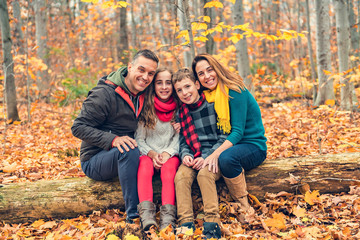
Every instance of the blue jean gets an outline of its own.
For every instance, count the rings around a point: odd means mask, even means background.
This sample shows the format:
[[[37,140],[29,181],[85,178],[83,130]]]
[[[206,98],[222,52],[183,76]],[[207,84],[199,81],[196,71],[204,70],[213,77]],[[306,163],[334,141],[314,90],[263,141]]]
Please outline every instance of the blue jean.
[[[222,152],[219,157],[219,165],[221,172],[223,176],[228,178],[232,178],[236,177],[241,174],[242,170],[248,171],[260,165],[266,158],[267,153],[255,145],[251,144],[237,144]]]
[[[120,183],[122,189],[123,197],[125,201],[125,208],[128,218],[134,218],[138,217],[137,206],[139,202],[138,198],[137,187],[137,174],[139,163],[140,152],[139,152],[138,148],[132,149],[128,152],[124,150],[124,153],[121,153],[117,148],[113,148],[108,151],[104,150],[95,155],[87,161],[81,163],[82,171],[90,178],[99,181],[103,181],[110,180],[116,177],[119,177]]]

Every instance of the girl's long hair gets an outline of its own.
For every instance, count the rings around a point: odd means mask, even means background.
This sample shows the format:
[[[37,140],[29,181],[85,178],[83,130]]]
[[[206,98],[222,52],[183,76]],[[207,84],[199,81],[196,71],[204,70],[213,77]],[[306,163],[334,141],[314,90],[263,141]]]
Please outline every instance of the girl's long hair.
[[[192,63],[192,69],[195,76],[196,80],[199,80],[196,70],[196,65],[199,61],[206,60],[216,73],[218,77],[218,83],[219,84],[221,90],[226,94],[224,86],[225,84],[228,88],[238,92],[241,93],[241,91],[246,89],[246,87],[242,78],[225,67],[217,60],[211,55],[206,53],[202,53],[202,54],[197,55],[194,59]]]
[[[144,105],[142,112],[139,118],[139,123],[144,125],[143,126],[146,128],[150,129],[154,129],[158,118],[157,117],[155,110],[154,98],[156,93],[155,92],[155,83],[157,76],[159,73],[167,71],[172,75],[173,73],[172,71],[166,68],[158,68],[156,72],[153,79],[152,83],[147,87],[144,94],[145,94],[145,98]],[[177,106],[179,105],[177,99],[174,95],[175,95],[175,92],[173,86],[171,87],[173,88],[172,95],[173,97],[176,102]],[[174,121],[176,117],[176,113],[175,115],[174,113],[172,121]],[[178,109],[176,108],[175,112]]]

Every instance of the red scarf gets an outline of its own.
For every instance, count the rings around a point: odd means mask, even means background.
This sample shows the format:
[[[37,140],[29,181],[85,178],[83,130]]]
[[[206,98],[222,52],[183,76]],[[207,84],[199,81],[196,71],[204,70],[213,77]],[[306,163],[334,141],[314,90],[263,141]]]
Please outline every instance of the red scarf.
[[[179,110],[180,124],[182,129],[182,133],[185,138],[187,145],[190,147],[194,154],[194,158],[200,157],[201,155],[201,143],[200,143],[198,135],[195,130],[195,125],[194,125],[192,117],[190,113],[190,110],[195,110],[199,108],[205,102],[205,98],[203,93],[202,93],[199,100],[195,103],[190,105],[182,104],[182,105]]]
[[[173,117],[174,112],[176,108],[176,103],[174,100],[173,96],[170,97],[167,102],[162,102],[161,99],[160,101],[156,95],[154,98],[154,105],[156,114],[158,117],[160,121],[167,122],[171,121],[171,120]]]

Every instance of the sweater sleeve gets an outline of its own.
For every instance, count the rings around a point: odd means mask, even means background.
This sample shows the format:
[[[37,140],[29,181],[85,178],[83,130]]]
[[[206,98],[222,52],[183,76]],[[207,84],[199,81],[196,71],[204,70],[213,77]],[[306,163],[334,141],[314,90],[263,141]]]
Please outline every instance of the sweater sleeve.
[[[111,104],[111,99],[105,89],[101,88],[90,92],[88,96],[84,102],[80,114],[74,121],[73,125],[71,129],[74,136],[90,144],[101,148],[107,150],[111,149],[113,139],[117,136],[110,132],[104,131],[100,129],[102,124],[106,121],[109,114]]]
[[[206,153],[202,154],[202,157],[205,159],[214,152],[217,148],[221,146],[227,138],[228,136],[227,134],[223,134],[222,131],[217,128],[217,132],[218,140],[213,146],[210,150],[206,151]]]
[[[179,133],[176,133],[174,129],[174,134],[173,134],[171,139],[169,139],[170,142],[167,148],[162,150],[164,151],[162,152],[166,152],[170,154],[171,156],[172,157],[177,154],[179,153]]]
[[[142,125],[144,124],[139,123],[138,126],[138,127],[135,133],[135,139],[138,145],[138,147],[142,155],[147,155],[150,150],[152,150],[152,148],[147,144],[145,140],[146,138],[146,128]]]
[[[231,132],[227,138],[230,142],[234,145],[241,141],[244,135],[245,128],[246,124],[248,107],[248,98],[250,93],[246,90],[241,92],[241,93],[231,90],[229,90],[230,100],[229,98],[230,115],[231,129],[232,127]]]

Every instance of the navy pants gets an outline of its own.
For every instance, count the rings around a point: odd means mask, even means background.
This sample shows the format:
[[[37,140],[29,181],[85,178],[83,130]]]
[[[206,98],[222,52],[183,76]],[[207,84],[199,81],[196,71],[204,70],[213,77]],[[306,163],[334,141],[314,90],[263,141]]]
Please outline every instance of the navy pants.
[[[252,144],[237,144],[222,152],[219,157],[219,165],[221,172],[224,177],[231,178],[237,177],[241,174],[242,170],[248,171],[260,165],[266,158],[266,151],[262,150],[257,146]]]
[[[113,148],[108,151],[104,150],[95,155],[87,161],[81,163],[82,171],[90,178],[99,181],[103,181],[110,180],[116,177],[119,177],[120,183],[122,189],[123,197],[125,201],[125,208],[128,218],[132,219],[138,217],[137,206],[139,202],[138,198],[137,187],[137,174],[139,163],[140,152],[139,152],[138,148],[132,149],[128,152],[124,150],[124,153],[121,153],[117,148]]]

